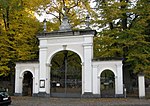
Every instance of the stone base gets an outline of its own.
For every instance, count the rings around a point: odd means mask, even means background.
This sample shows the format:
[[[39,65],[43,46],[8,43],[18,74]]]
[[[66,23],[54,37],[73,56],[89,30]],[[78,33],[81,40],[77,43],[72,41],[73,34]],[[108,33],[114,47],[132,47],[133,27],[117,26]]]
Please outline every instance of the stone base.
[[[22,96],[22,93],[14,93],[14,96]]]
[[[94,94],[91,92],[85,92],[84,95],[83,93],[81,97],[84,98],[98,98],[102,97],[98,94]]]
[[[33,94],[33,96],[44,97],[50,97],[50,94],[48,94],[45,92],[40,92],[36,94]]]
[[[85,98],[101,98],[101,95],[99,94],[94,94],[91,92],[86,92],[80,97]],[[124,98],[124,95],[122,94],[117,94],[116,93],[115,98]]]
[[[115,94],[115,97],[118,98],[124,98],[125,97],[124,94]]]
[[[34,97],[38,97],[38,93],[33,93],[32,96]]]
[[[139,99],[145,99],[145,96],[139,96]]]

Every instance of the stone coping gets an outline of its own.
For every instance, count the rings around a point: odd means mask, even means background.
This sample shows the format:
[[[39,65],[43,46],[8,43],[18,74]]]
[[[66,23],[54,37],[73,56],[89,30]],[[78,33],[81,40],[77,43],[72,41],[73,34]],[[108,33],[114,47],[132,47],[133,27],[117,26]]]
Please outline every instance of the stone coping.
[[[118,60],[122,61],[124,59],[121,57],[99,57],[97,58],[93,58],[92,61],[106,61],[111,60],[109,61],[114,60]]]
[[[74,30],[60,31],[46,32],[39,33],[37,36],[38,38],[51,37],[55,37],[68,36],[73,36],[86,35],[93,34],[91,35],[96,35],[97,34],[96,30],[86,29],[82,29],[84,30]]]
[[[39,60],[19,60],[21,61],[17,61],[14,63],[39,63]]]

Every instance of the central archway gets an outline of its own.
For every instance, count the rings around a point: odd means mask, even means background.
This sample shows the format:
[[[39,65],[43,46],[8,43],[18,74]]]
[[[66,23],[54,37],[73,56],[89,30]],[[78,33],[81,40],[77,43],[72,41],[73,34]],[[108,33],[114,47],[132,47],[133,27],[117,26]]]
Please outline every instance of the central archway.
[[[51,96],[58,97],[79,97],[81,96],[82,88],[82,71],[81,60],[79,56],[74,52],[66,50],[62,50],[64,51],[56,52],[51,61],[51,65],[50,78],[51,85],[50,90]]]

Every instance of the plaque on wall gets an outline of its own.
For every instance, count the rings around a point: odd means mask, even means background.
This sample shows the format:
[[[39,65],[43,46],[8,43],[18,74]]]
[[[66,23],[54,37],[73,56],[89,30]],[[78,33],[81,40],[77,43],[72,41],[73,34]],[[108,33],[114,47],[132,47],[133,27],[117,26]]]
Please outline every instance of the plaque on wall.
[[[40,88],[45,88],[45,80],[40,80]]]

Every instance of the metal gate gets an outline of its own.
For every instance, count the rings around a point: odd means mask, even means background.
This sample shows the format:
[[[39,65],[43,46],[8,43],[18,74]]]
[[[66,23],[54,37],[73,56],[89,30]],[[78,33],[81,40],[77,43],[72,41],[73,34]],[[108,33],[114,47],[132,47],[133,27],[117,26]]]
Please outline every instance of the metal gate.
[[[82,76],[81,68],[81,64],[79,64],[81,60],[80,59],[77,54],[73,53],[75,52],[67,51],[63,51],[57,54],[57,55],[53,57],[52,61],[51,78],[51,86],[50,90],[51,92],[51,96],[58,97],[79,97],[81,96],[82,86],[81,76]],[[58,59],[59,57],[59,61]],[[57,67],[56,65],[57,63]]]
[[[31,72],[27,71],[24,72],[23,84],[23,88],[22,95],[25,96],[32,96],[32,91],[33,87],[32,89],[33,81],[32,76],[33,78],[33,76]]]
[[[113,77],[115,77],[113,72],[110,70],[104,70],[101,74],[101,88],[100,86],[101,93],[101,97],[115,97],[115,78]]]

